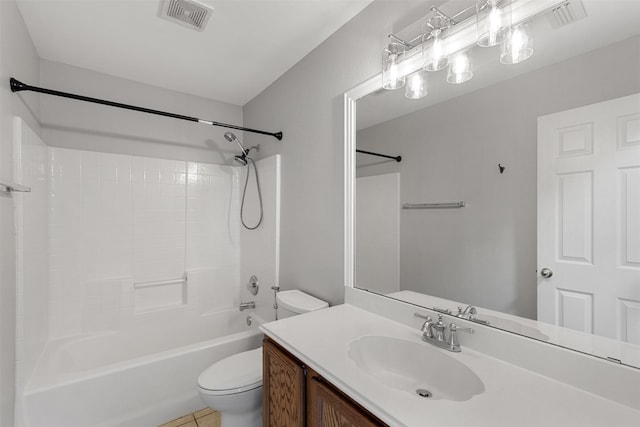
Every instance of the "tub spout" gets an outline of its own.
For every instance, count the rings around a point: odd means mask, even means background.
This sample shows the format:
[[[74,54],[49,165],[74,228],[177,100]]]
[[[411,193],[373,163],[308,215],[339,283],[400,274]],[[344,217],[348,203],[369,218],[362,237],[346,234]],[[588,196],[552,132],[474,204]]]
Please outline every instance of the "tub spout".
[[[249,309],[255,309],[255,302],[253,301],[249,301],[251,302],[241,302],[239,307],[240,311],[243,311]]]

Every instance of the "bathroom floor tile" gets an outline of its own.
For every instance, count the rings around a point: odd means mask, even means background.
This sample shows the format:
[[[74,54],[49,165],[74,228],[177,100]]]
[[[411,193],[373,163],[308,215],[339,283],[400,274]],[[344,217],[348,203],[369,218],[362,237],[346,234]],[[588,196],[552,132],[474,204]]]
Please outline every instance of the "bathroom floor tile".
[[[159,426],[157,427],[181,427],[191,422],[195,422],[195,419],[192,413],[181,417]]]
[[[219,412],[214,412],[197,419],[197,427],[221,427],[221,418]]]
[[[194,417],[197,419],[201,418],[214,412],[211,408],[206,408],[202,409],[193,413]]]
[[[221,416],[218,411],[214,411],[208,408],[200,409],[194,413],[186,415],[159,426],[157,427],[221,427]]]

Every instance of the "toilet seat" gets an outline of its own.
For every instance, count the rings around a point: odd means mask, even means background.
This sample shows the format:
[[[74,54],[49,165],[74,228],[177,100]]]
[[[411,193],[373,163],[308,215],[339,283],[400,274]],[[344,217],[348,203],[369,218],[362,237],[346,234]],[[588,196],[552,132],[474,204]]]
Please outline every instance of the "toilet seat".
[[[198,387],[202,393],[209,395],[224,395],[241,393],[258,388],[262,386],[262,346],[260,348],[236,354],[215,363],[205,370],[198,378]]]

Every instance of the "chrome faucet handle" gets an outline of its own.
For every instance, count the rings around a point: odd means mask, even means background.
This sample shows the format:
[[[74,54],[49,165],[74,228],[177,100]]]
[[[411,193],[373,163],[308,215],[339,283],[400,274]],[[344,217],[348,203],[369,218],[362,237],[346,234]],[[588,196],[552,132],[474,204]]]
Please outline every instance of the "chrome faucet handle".
[[[468,328],[458,327],[455,323],[451,323],[449,327],[450,331],[449,336],[448,343],[450,350],[456,352],[460,352],[460,346],[457,335],[457,331],[466,332],[472,334],[475,332],[472,328]]]
[[[431,338],[433,337],[432,330],[431,328],[433,324],[433,320],[431,316],[427,315],[426,316],[419,313],[414,313],[414,316],[420,318],[425,319],[425,321],[420,329],[422,333],[423,331],[423,339],[427,338]]]
[[[451,323],[450,326],[450,331],[460,331],[472,334],[474,334],[474,329],[472,328],[460,327],[455,324],[456,323]]]

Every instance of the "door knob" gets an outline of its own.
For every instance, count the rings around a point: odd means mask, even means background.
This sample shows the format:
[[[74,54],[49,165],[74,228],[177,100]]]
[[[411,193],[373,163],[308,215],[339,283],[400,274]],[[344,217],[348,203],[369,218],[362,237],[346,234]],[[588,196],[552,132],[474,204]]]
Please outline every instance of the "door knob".
[[[551,269],[547,268],[542,268],[540,272],[541,276],[544,278],[548,278],[552,277],[553,273],[553,272]]]

